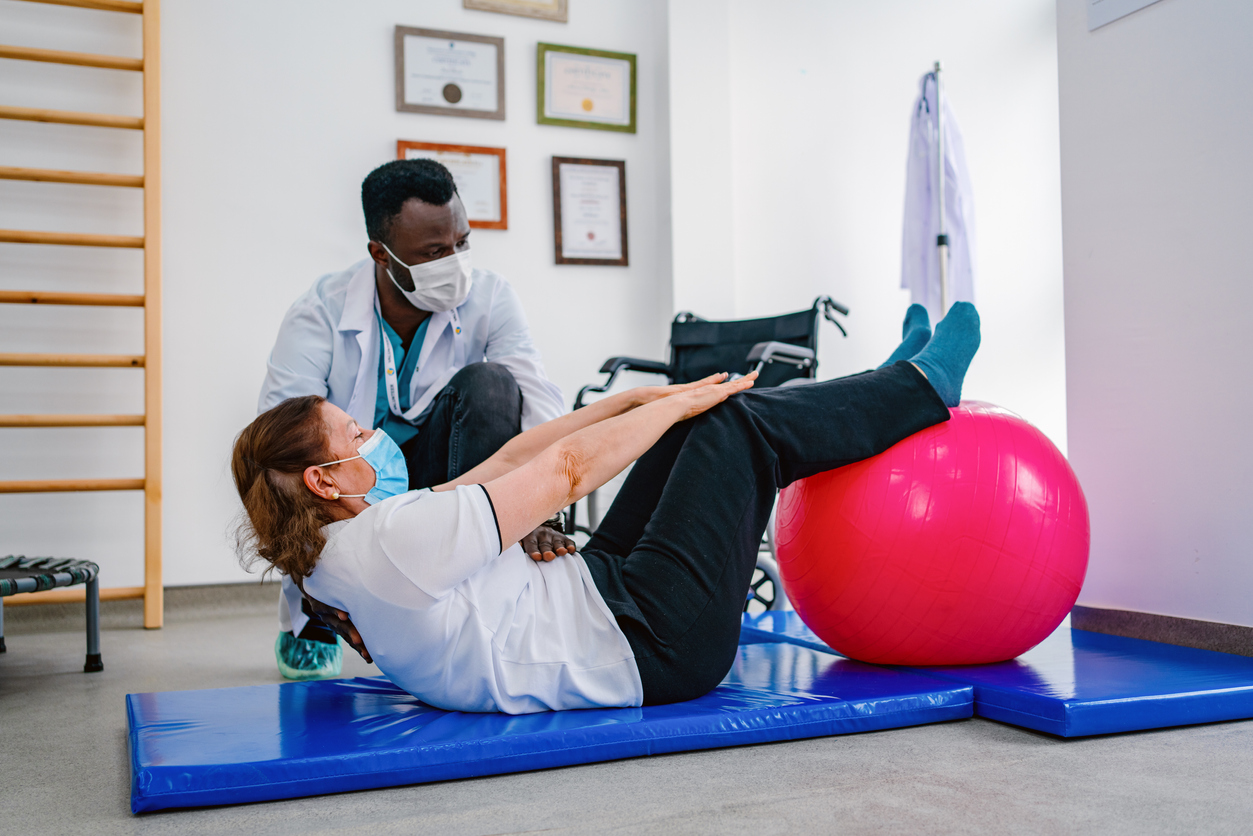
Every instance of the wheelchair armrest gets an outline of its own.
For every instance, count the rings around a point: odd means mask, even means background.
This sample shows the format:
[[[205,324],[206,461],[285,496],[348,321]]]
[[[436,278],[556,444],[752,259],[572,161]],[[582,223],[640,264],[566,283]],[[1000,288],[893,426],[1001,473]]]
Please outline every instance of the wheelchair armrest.
[[[610,357],[599,370],[600,373],[616,374],[623,370],[670,375],[670,367],[667,363],[628,357]]]
[[[809,348],[776,341],[769,341],[756,344],[750,351],[747,360],[750,365],[755,364],[759,371],[765,364],[777,361],[791,364],[801,368],[807,368],[813,365],[815,357],[815,352]]]
[[[584,404],[584,397],[589,393],[596,393],[608,391],[613,385],[619,373],[625,370],[665,375],[670,377],[670,365],[661,362],[628,357],[611,357],[603,364],[599,371],[610,376],[600,385],[587,384],[580,389],[574,403],[574,409],[580,409]]]

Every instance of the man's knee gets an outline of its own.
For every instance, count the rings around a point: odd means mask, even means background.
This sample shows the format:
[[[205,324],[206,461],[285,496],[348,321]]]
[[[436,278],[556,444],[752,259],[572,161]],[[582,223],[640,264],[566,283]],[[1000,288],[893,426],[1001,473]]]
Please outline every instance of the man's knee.
[[[503,408],[513,407],[520,408],[521,402],[521,392],[516,380],[506,367],[497,363],[484,362],[470,364],[458,371],[449,381],[448,388],[456,391],[460,399],[486,403]]]

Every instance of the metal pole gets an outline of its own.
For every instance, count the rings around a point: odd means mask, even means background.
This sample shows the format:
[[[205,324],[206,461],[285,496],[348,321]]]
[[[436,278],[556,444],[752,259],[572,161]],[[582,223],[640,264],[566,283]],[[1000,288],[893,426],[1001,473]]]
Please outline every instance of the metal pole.
[[[948,311],[948,237],[946,231],[945,208],[945,172],[942,89],[941,78],[941,63],[936,61],[934,67],[936,94],[937,172],[939,225],[936,244],[939,262],[941,317]]]
[[[600,518],[596,491],[593,491],[586,496],[587,503],[586,506],[587,519],[588,521],[587,526],[590,531],[594,532],[598,526]]]
[[[97,672],[103,670],[103,665],[101,660],[99,618],[99,578],[95,577],[88,581],[86,587],[86,615],[87,653],[84,668],[84,672]]]

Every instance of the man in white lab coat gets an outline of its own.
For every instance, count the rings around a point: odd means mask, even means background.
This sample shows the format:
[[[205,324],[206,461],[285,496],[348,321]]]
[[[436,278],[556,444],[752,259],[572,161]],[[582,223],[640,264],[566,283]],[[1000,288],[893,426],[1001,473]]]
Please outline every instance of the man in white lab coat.
[[[378,167],[365,180],[361,189],[371,257],[343,271],[323,276],[291,306],[280,327],[259,401],[259,411],[266,411],[289,397],[317,394],[348,412],[361,426],[383,429],[405,452],[411,490],[447,481],[479,464],[517,433],[565,412],[561,391],[547,379],[517,295],[506,280],[494,272],[470,267],[469,222],[449,171],[432,160],[400,160]],[[292,680],[338,675],[343,661],[334,633],[311,610],[296,586],[284,577],[276,655],[281,673]],[[560,535],[541,527],[527,551],[556,549],[566,542]]]

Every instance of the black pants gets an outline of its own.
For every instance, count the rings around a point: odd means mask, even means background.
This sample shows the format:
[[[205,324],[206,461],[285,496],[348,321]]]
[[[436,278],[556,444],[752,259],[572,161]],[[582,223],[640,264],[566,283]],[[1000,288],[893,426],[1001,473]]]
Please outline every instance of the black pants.
[[[435,399],[418,435],[401,446],[408,466],[410,490],[428,487],[454,479],[486,460],[521,431],[522,394],[512,374],[503,365],[492,363],[474,363],[458,371]]]
[[[694,699],[715,687],[731,667],[738,645],[741,615],[776,491],[796,480],[876,455],[912,434],[949,418],[949,411],[922,374],[906,362],[879,371],[811,385],[754,390],[736,396],[695,419],[674,426],[636,464],[583,554],[598,588],[633,649],[642,680],[645,705]]]

